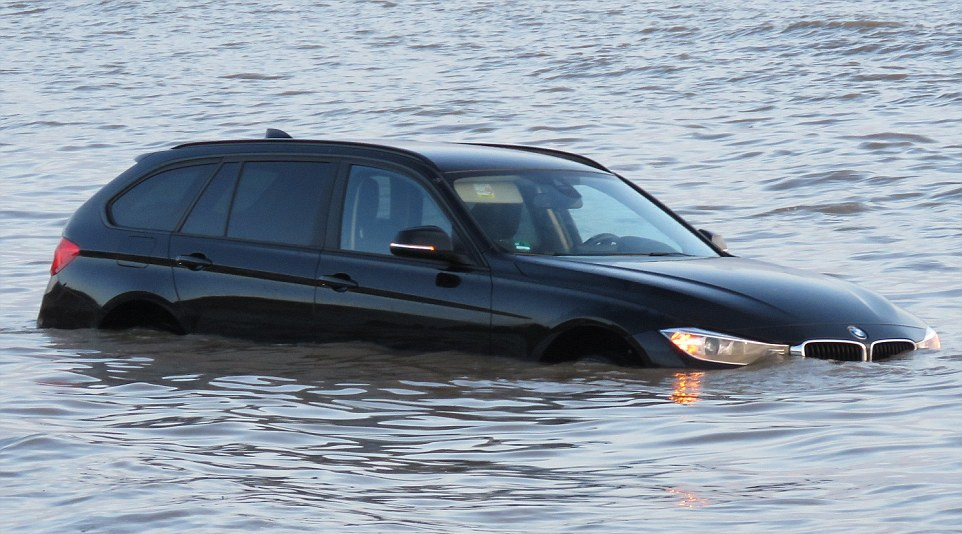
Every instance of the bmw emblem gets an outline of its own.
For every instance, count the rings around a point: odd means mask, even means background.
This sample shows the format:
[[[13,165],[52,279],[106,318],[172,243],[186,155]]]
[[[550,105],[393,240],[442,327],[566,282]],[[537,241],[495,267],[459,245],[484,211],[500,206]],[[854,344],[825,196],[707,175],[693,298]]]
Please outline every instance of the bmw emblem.
[[[861,329],[853,325],[848,326],[848,330],[851,335],[857,339],[862,340],[867,339],[867,334]]]

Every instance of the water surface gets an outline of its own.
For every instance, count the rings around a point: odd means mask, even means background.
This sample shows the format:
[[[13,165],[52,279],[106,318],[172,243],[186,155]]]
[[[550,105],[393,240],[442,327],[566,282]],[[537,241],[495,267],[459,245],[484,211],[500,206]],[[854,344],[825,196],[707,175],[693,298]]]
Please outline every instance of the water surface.
[[[620,532],[721,529],[730,532],[962,532],[962,528],[962,172],[962,18],[954,1],[651,2],[316,1],[158,3],[72,0],[0,3],[0,486],[0,532],[336,531],[383,532]],[[67,218],[79,204],[143,153],[185,141],[261,136],[266,127],[280,127],[299,137],[369,137],[526,143],[583,152],[635,180],[697,225],[725,234],[734,253],[838,275],[882,293],[932,324],[942,334],[943,352],[902,356],[883,363],[844,363],[790,359],[724,372],[621,369],[592,362],[549,366],[456,353],[396,354],[371,345],[267,345],[207,336],[173,336],[157,332],[40,331],[34,324],[53,248]]]

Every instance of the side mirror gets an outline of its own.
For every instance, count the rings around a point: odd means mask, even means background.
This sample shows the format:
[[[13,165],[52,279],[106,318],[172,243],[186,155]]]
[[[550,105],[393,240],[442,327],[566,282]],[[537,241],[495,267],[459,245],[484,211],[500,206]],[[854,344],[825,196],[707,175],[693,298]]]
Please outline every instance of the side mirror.
[[[720,234],[714,233],[708,230],[702,229],[697,230],[705,237],[717,248],[723,252],[728,252],[728,246],[724,238]]]
[[[454,251],[451,237],[440,228],[436,226],[421,226],[401,230],[390,244],[390,250],[392,254],[401,257],[442,261],[453,263],[467,263],[468,259],[465,255]]]

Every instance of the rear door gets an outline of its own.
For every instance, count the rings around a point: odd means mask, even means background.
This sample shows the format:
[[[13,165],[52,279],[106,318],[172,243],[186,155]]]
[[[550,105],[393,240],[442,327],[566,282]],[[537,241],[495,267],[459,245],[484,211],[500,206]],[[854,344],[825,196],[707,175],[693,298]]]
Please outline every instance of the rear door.
[[[348,165],[336,196],[340,210],[331,217],[333,227],[328,230],[329,247],[324,250],[319,267],[316,306],[319,330],[329,339],[365,340],[400,349],[443,351],[489,352],[491,284],[490,271],[480,264],[455,267],[443,262],[400,258],[390,254],[390,243],[401,229],[427,225],[438,226],[453,237],[456,247],[464,247],[459,238],[460,232],[431,190],[429,182],[403,169],[365,163]]]
[[[206,187],[179,230],[171,238],[169,255],[174,264],[173,275],[177,293],[188,322],[195,331],[271,339],[302,339],[311,337],[315,276],[336,166],[330,161],[302,160],[271,160],[267,161],[235,161],[225,163]]]

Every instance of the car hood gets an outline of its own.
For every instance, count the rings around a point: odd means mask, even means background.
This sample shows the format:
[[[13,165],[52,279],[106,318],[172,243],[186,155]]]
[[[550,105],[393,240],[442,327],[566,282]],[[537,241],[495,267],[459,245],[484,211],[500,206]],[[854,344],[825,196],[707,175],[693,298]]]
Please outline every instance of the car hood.
[[[527,257],[518,264],[522,272],[532,274],[540,268],[573,270],[608,281],[598,286],[612,288],[625,299],[643,305],[650,300],[676,326],[692,326],[721,329],[734,333],[780,331],[774,338],[785,338],[785,326],[831,325],[826,334],[839,332],[838,325],[895,325],[923,329],[924,325],[915,317],[894,305],[881,295],[834,277],[737,257],[695,258],[606,257]]]

